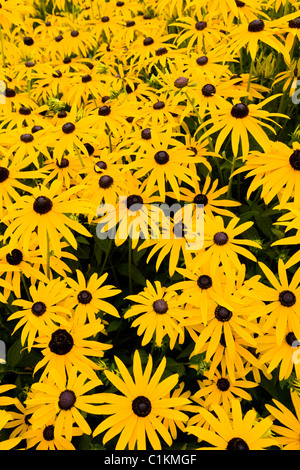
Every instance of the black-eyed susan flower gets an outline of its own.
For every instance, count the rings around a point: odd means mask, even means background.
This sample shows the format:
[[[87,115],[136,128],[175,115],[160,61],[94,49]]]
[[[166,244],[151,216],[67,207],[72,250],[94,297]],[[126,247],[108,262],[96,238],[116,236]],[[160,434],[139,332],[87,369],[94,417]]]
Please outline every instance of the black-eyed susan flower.
[[[263,450],[278,445],[276,439],[270,434],[273,423],[271,417],[259,418],[256,411],[252,409],[243,414],[242,408],[238,399],[231,400],[232,414],[229,416],[221,405],[214,405],[211,412],[202,407],[199,412],[209,424],[210,428],[206,429],[202,426],[188,426],[185,430],[187,433],[195,435],[198,439],[205,442],[209,445],[199,449],[220,450]]]
[[[25,432],[22,436],[26,441],[26,448],[29,449],[46,451],[49,450],[76,450],[75,446],[74,446],[70,440],[66,439],[66,437],[57,435],[55,428],[55,420],[51,420],[46,423],[43,423],[39,429],[30,429]],[[81,436],[82,432],[79,428],[74,426],[72,438],[75,436]]]
[[[32,300],[18,299],[12,303],[21,309],[19,309],[8,317],[8,320],[18,320],[13,333],[22,327],[21,338],[21,343],[27,347],[30,352],[36,337],[45,333],[46,327],[54,327],[57,325],[68,325],[67,318],[71,316],[71,311],[62,305],[62,301],[67,297],[68,293],[65,281],[60,281],[58,278],[45,284],[40,281],[37,286],[31,285],[29,290]]]
[[[203,249],[196,253],[193,263],[195,267],[199,267],[210,260],[212,272],[212,274],[220,263],[227,274],[231,273],[233,269],[239,269],[241,265],[239,255],[256,262],[256,258],[252,252],[243,245],[260,249],[262,247],[256,242],[246,238],[236,238],[241,234],[247,231],[253,224],[253,222],[247,222],[239,224],[239,217],[232,217],[226,225],[225,218],[218,215],[211,217],[204,215],[204,240]]]
[[[247,380],[247,377],[243,373],[239,374],[237,372],[235,380],[231,380],[223,364],[222,371],[217,370],[212,378],[206,379],[207,373],[205,370],[203,380],[198,381],[199,389],[191,398],[198,403],[198,398],[204,399],[205,407],[210,409],[213,404],[221,405],[228,414],[230,414],[231,406],[231,401],[234,397],[240,400],[252,401],[252,396],[247,390],[255,387],[258,385],[255,381]],[[249,373],[252,367],[249,367],[247,371]]]
[[[66,378],[62,377],[54,368],[50,373],[46,380],[42,382],[36,382],[31,386],[32,393],[29,399],[25,402],[27,406],[31,407],[38,406],[33,412],[29,420],[33,430],[41,428],[45,421],[55,420],[55,433],[58,438],[63,436],[71,442],[73,434],[73,426],[78,427],[82,433],[91,434],[92,430],[83,415],[86,412],[90,414],[94,411],[97,415],[97,399],[102,402],[101,397],[89,392],[101,385],[100,379],[88,380],[84,373],[78,374],[77,368],[72,368]]]
[[[31,195],[21,197],[15,202],[10,211],[6,216],[6,220],[10,220],[10,223],[5,232],[5,239],[10,238],[10,243],[14,244],[20,241],[23,245],[24,251],[28,254],[30,243],[31,235],[37,228],[38,240],[42,255],[46,258],[49,257],[50,250],[54,252],[57,256],[61,256],[61,248],[60,237],[64,236],[68,243],[76,248],[77,242],[71,230],[74,230],[86,236],[90,237],[91,235],[83,225],[65,214],[92,213],[91,205],[86,201],[74,197],[81,189],[78,185],[60,193],[61,183],[56,180],[51,184],[50,188],[43,186],[33,188]]]
[[[21,439],[20,437],[15,437],[13,438],[5,439],[0,442],[0,450],[10,450],[14,448],[20,443]],[[3,409],[1,410],[0,411],[0,426],[1,430],[3,429],[11,418],[11,416],[9,412]]]
[[[76,368],[78,372],[86,373],[84,374],[92,380],[97,379],[96,370],[101,370],[101,366],[97,365],[96,362],[88,358],[102,357],[105,350],[110,349],[113,345],[102,343],[90,338],[104,330],[104,326],[100,319],[84,324],[78,322],[71,319],[67,325],[62,325],[62,328],[49,328],[35,339],[33,346],[40,349],[44,357],[36,364],[34,373],[43,368],[40,380],[45,378],[53,367],[64,377],[72,368]]]
[[[279,346],[277,343],[276,332],[276,328],[274,327],[269,329],[267,333],[258,337],[257,342],[256,354],[258,355],[260,363],[265,365],[268,373],[272,374],[275,370],[279,370],[279,380],[288,380],[293,371],[299,379],[300,370],[298,361],[293,360],[299,351],[298,341],[293,331],[291,331],[287,326],[283,342]]]
[[[284,143],[276,141],[276,143],[271,142],[269,151],[263,152],[251,151],[245,158],[244,164],[235,174],[246,171],[245,178],[253,177],[247,192],[248,199],[252,193],[260,187],[262,188],[261,195],[267,205],[278,195],[279,199],[279,207],[285,207],[286,203],[292,200],[297,207],[299,207],[300,201],[299,171],[300,165],[300,145],[296,142],[292,143],[292,148]]]
[[[200,129],[207,126],[212,125],[208,130],[204,132],[200,139],[205,138],[218,131],[218,136],[215,145],[215,152],[219,153],[223,144],[231,133],[231,144],[234,155],[238,154],[240,143],[241,147],[242,155],[247,155],[250,149],[249,138],[248,134],[250,134],[264,150],[269,148],[269,137],[263,129],[264,126],[276,135],[276,130],[269,124],[262,121],[265,120],[273,122],[272,117],[277,116],[288,118],[288,116],[278,113],[270,113],[269,111],[260,109],[272,100],[277,98],[279,95],[273,95],[257,104],[255,103],[246,104],[242,102],[236,102],[232,105],[229,101],[216,111],[213,116],[200,126]]]
[[[111,439],[119,435],[115,448],[117,450],[130,449],[145,450],[149,448],[160,450],[162,446],[160,437],[170,446],[172,445],[172,438],[166,426],[161,421],[162,417],[187,422],[188,416],[184,413],[173,408],[187,404],[191,401],[183,397],[164,398],[178,384],[178,374],[174,374],[162,380],[162,375],[166,366],[166,357],[162,359],[155,371],[153,369],[153,360],[151,354],[143,371],[139,352],[135,350],[133,361],[133,378],[124,363],[116,356],[115,360],[120,376],[110,371],[104,371],[109,381],[123,394],[102,392],[100,396],[105,404],[98,406],[99,414],[110,415],[94,429],[93,437],[105,432],[102,440],[104,445]]]
[[[176,292],[167,291],[166,287],[163,287],[159,281],[155,281],[153,286],[147,279],[145,289],[138,294],[128,296],[127,299],[135,303],[125,312],[124,319],[135,317],[131,327],[137,327],[137,335],[142,336],[142,346],[148,344],[151,340],[155,340],[157,346],[161,347],[163,341],[166,336],[169,341],[170,349],[174,348],[176,341],[183,342],[184,338],[184,331],[180,324],[187,314],[182,303],[180,298]]]
[[[291,399],[294,409],[293,411],[278,400],[274,399],[272,405],[267,404],[265,405],[268,411],[276,422],[272,428],[275,434],[275,438],[282,450],[299,450],[300,416],[300,398],[296,390],[291,390]]]
[[[251,312],[249,318],[252,319],[262,317],[264,320],[261,325],[262,331],[267,333],[274,325],[276,329],[276,339],[278,347],[283,343],[287,328],[294,333],[297,338],[300,337],[299,320],[299,295],[300,270],[298,269],[294,274],[291,280],[289,280],[286,267],[282,259],[278,260],[278,278],[266,264],[259,262],[259,265],[266,278],[266,282],[259,281],[255,279],[248,281],[250,289],[247,295],[251,295],[254,298],[262,300],[265,304],[256,312]]]
[[[67,277],[66,281],[71,290],[65,303],[70,309],[74,310],[76,316],[79,322],[83,324],[87,321],[94,321],[98,316],[99,312],[105,314],[109,314],[115,317],[119,317],[120,316],[115,306],[111,303],[103,299],[109,298],[118,294],[122,291],[111,285],[105,284],[108,274],[106,273],[99,277],[97,273],[93,273],[87,281],[82,272],[76,269],[77,280]]]

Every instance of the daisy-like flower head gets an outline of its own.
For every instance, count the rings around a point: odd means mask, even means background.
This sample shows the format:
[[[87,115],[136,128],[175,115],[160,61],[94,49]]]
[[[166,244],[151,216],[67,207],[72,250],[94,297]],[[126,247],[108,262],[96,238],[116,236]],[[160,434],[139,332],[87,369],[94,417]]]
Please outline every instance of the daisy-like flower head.
[[[212,274],[220,263],[226,273],[230,274],[233,268],[238,270],[241,266],[239,255],[256,262],[256,257],[247,249],[240,245],[244,245],[259,249],[262,247],[256,242],[245,238],[236,238],[241,234],[249,229],[253,224],[253,222],[246,222],[239,225],[239,218],[235,217],[231,218],[227,225],[225,221],[220,215],[212,217],[205,216],[204,221],[204,243],[203,250],[199,251],[193,261],[193,265],[197,268],[210,260],[211,264]]]
[[[293,143],[292,148],[284,143],[276,141],[270,143],[270,149],[265,152],[251,151],[245,158],[244,165],[233,174],[236,174],[246,170],[246,178],[253,177],[247,192],[247,198],[249,198],[252,192],[261,186],[262,187],[261,196],[268,205],[278,194],[279,204],[278,208],[285,208],[287,202],[292,201],[298,208],[300,204],[300,145],[297,141]]]
[[[32,430],[36,430],[42,427],[45,422],[55,420],[55,435],[60,438],[64,435],[67,440],[71,441],[73,434],[73,428],[77,426],[85,434],[91,434],[92,430],[82,413],[88,412],[90,415],[94,411],[97,415],[97,407],[95,403],[102,403],[101,396],[90,393],[89,392],[103,383],[98,379],[92,380],[88,380],[84,373],[79,374],[75,367],[71,369],[67,377],[62,377],[55,369],[51,370],[48,378],[43,382],[37,382],[33,384],[31,388],[32,392],[30,397],[25,402],[26,406],[33,407],[38,407],[33,412],[29,420],[32,426]]]
[[[104,351],[113,347],[109,344],[105,344],[90,338],[98,333],[103,332],[104,326],[100,319],[84,324],[70,319],[67,325],[62,325],[62,328],[48,328],[47,332],[36,338],[33,347],[41,348],[44,357],[39,361],[35,367],[34,373],[43,368],[41,377],[41,381],[49,374],[50,370],[55,368],[63,378],[69,373],[72,368],[76,368],[78,372],[83,373],[92,380],[99,378],[95,371],[102,369],[93,360],[88,358],[89,356],[94,357],[103,357]]]
[[[286,59],[289,59],[289,54],[283,43],[275,37],[280,33],[271,20],[257,18],[247,23],[242,23],[231,28],[230,48],[232,52],[238,52],[241,48],[246,47],[250,54],[252,60],[255,60],[260,43],[263,42],[276,51],[281,52]]]
[[[259,385],[252,381],[247,379],[243,373],[237,374],[235,380],[232,381],[227,372],[223,362],[221,371],[217,370],[212,378],[206,379],[207,373],[205,370],[203,374],[205,379],[198,381],[200,389],[191,398],[198,403],[198,399],[204,399],[205,408],[210,409],[214,404],[221,405],[228,414],[230,414],[231,408],[231,400],[235,398],[251,401],[253,397],[244,389],[250,389]],[[249,366],[246,372],[250,372],[251,368]]]
[[[55,429],[55,420],[50,420],[45,423],[43,423],[39,429],[28,429],[21,437],[27,440],[26,447],[27,449],[42,450],[44,451],[49,450],[76,450],[75,446],[63,435],[58,435]],[[72,436],[80,436],[84,433],[77,427],[73,426]]]
[[[15,438],[11,438],[4,440],[3,439],[0,443],[0,450],[10,450],[14,448],[20,443],[21,439],[20,437],[13,437]],[[11,417],[10,413],[5,410],[0,410],[0,429],[2,430],[6,425],[12,417]]]
[[[167,428],[160,420],[165,417],[180,421],[187,421],[188,417],[185,413],[173,408],[187,404],[191,401],[183,397],[164,398],[178,384],[178,374],[174,374],[162,380],[161,379],[166,367],[166,357],[162,359],[152,376],[153,368],[153,356],[149,355],[147,363],[143,371],[139,352],[135,351],[133,359],[133,378],[124,363],[116,356],[115,360],[120,376],[110,371],[105,371],[105,374],[110,381],[122,394],[112,393],[100,393],[104,403],[98,407],[99,413],[110,416],[100,423],[93,432],[93,437],[106,431],[102,440],[104,445],[115,436],[119,435],[115,450],[123,450],[128,446],[128,450],[133,450],[137,446],[137,450],[145,450],[149,448],[159,451],[162,447],[160,436],[170,447],[172,443],[172,438]]]
[[[87,201],[74,197],[82,188],[78,186],[73,187],[61,193],[61,182],[55,180],[49,188],[42,185],[32,189],[32,194],[28,196],[22,196],[15,202],[5,220],[11,221],[4,234],[6,241],[9,237],[12,244],[19,242],[23,243],[25,253],[28,253],[30,244],[31,235],[37,228],[38,240],[42,255],[47,258],[50,248],[57,256],[61,256],[61,247],[60,236],[63,235],[69,244],[75,248],[77,247],[77,242],[71,230],[75,230],[81,234],[90,237],[91,235],[83,225],[77,221],[66,215],[67,214],[93,213],[91,205]],[[48,239],[50,247],[46,246],[48,245]]]
[[[176,204],[169,208],[162,205],[157,213],[153,214],[152,227],[154,226],[153,236],[150,237],[139,246],[138,251],[147,248],[152,247],[148,255],[146,262],[148,263],[153,256],[159,252],[156,262],[156,270],[158,270],[165,257],[169,254],[169,276],[172,277],[180,263],[182,256],[186,266],[190,265],[193,260],[193,254],[201,249],[203,245],[203,212],[202,207],[198,207],[193,213],[192,205],[188,205],[182,208],[180,205]],[[174,211],[174,217],[170,216]],[[159,230],[157,234],[156,226]]]
[[[153,286],[147,279],[146,286],[143,291],[136,295],[131,295],[126,298],[135,303],[125,313],[124,318],[137,317],[130,326],[134,327],[138,327],[137,332],[139,336],[143,335],[142,342],[142,346],[146,345],[154,338],[157,344],[160,348],[165,337],[169,339],[170,348],[173,349],[177,340],[182,343],[184,339],[184,331],[180,324],[183,319],[187,314],[179,297],[176,292],[167,291],[165,287],[163,287],[159,281],[155,281]]]
[[[212,217],[217,214],[226,217],[235,217],[236,215],[225,207],[236,207],[241,204],[237,201],[229,200],[221,197],[227,192],[228,187],[227,185],[223,186],[218,189],[219,182],[218,179],[212,180],[208,174],[201,186],[199,181],[195,181],[191,189],[188,187],[180,187],[180,200],[192,203],[196,207],[203,204],[204,213],[210,217]]]
[[[99,208],[97,214],[101,215],[106,208],[108,213],[99,219],[97,229],[100,235],[110,230],[113,235],[114,241],[117,246],[121,246],[129,237],[133,249],[136,247],[140,239],[144,240],[149,238],[149,233],[151,228],[151,219],[155,214],[159,214],[159,207],[154,203],[161,202],[161,197],[154,195],[157,191],[157,187],[151,188],[147,188],[147,179],[142,182],[130,171],[125,173],[122,179],[122,183],[116,203],[110,207]]]
[[[238,154],[240,142],[243,155],[248,155],[250,148],[248,132],[254,138],[261,147],[265,150],[269,148],[270,142],[268,136],[262,128],[263,126],[270,130],[275,134],[275,130],[268,124],[261,120],[271,121],[274,125],[275,121],[271,119],[274,116],[289,117],[280,113],[273,113],[260,109],[272,100],[277,98],[280,95],[273,95],[257,104],[251,103],[249,105],[242,102],[236,102],[233,105],[228,102],[214,113],[214,115],[205,122],[205,126],[212,125],[201,137],[201,140],[218,131],[218,136],[215,145],[215,152],[219,153],[223,144],[231,132],[231,143],[233,152],[235,156]],[[202,124],[199,129],[203,128],[204,124]]]
[[[203,329],[201,328],[199,336],[195,341],[195,345],[192,356],[196,355],[201,352],[203,345],[208,342],[208,346],[205,355],[205,360],[209,361],[215,353],[222,339],[223,334],[229,356],[234,360],[236,353],[236,348],[234,336],[239,335],[250,345],[255,348],[257,343],[253,335],[262,333],[256,319],[251,319],[249,312],[258,310],[263,307],[263,301],[247,296],[242,289],[244,283],[245,273],[245,265],[238,271],[233,271],[224,278],[213,277],[214,281],[214,291],[210,291],[213,302],[210,306],[208,313],[207,323]],[[193,307],[188,318],[182,323],[185,325],[198,325],[202,323],[202,316],[201,305]]]
[[[278,279],[268,266],[261,262],[258,263],[266,278],[266,282],[259,281],[254,279],[247,282],[252,289],[247,294],[266,303],[266,304],[257,311],[250,314],[249,319],[261,317],[265,318],[262,324],[262,331],[265,333],[275,326],[276,330],[276,341],[278,346],[283,343],[287,328],[295,334],[296,338],[300,338],[299,317],[300,285],[300,268],[295,272],[291,280],[289,280],[286,267],[282,259],[279,259],[278,266]]]
[[[196,163],[198,158],[200,162],[202,157],[196,157],[191,150],[187,150],[185,146],[179,140],[174,146],[174,140],[168,128],[167,133],[158,134],[151,130],[151,148],[148,147],[147,152],[141,152],[137,154],[137,159],[128,165],[128,169],[135,169],[135,178],[141,178],[147,175],[147,188],[151,191],[157,183],[160,196],[164,202],[166,191],[166,186],[167,180],[170,184],[171,188],[179,201],[180,199],[179,186],[179,182],[184,182],[192,185],[192,180],[200,178],[190,169],[182,164]]]
[[[65,303],[66,306],[74,311],[77,317],[79,322],[85,323],[87,320],[91,321],[95,321],[97,315],[100,311],[106,314],[109,314],[115,317],[119,317],[120,316],[116,308],[109,302],[102,299],[104,299],[112,297],[120,293],[121,291],[113,286],[104,284],[108,274],[103,274],[102,276],[98,277],[97,273],[93,273],[90,278],[86,281],[82,272],[76,269],[77,281],[69,277],[65,280],[70,287],[71,290]]]
[[[292,332],[288,326],[286,329],[284,339],[280,345],[277,344],[276,332],[276,328],[274,327],[268,330],[268,332],[257,338],[257,347],[256,352],[259,357],[260,363],[265,365],[268,373],[272,374],[275,369],[279,369],[279,380],[284,380],[289,379],[293,371],[298,379],[300,377],[300,369],[299,362],[293,359],[299,354],[299,343],[293,331]]]
[[[297,391],[291,390],[291,399],[294,410],[292,411],[278,400],[273,399],[273,405],[265,404],[266,408],[271,415],[279,424],[274,424],[272,429],[274,430],[276,440],[279,444],[282,450],[299,450],[300,448],[299,440],[300,426],[300,398]]]
[[[213,405],[211,411],[201,407],[200,413],[210,425],[209,429],[199,426],[189,426],[184,430],[189,434],[193,434],[201,441],[205,441],[208,445],[200,449],[219,450],[262,450],[278,445],[277,441],[270,433],[272,426],[272,421],[271,417],[262,418],[258,419],[256,411],[252,409],[243,414],[242,408],[239,400],[235,398],[231,400],[231,407],[232,409],[230,417],[221,405]]]
[[[65,281],[55,279],[46,284],[39,282],[38,286],[30,285],[29,290],[32,301],[20,299],[15,300],[12,304],[22,308],[9,316],[7,320],[19,320],[14,329],[13,333],[20,328],[22,328],[21,339],[22,346],[27,342],[28,351],[30,352],[36,336],[43,334],[47,327],[53,327],[57,325],[68,325],[66,318],[71,317],[71,311],[62,305],[62,301],[67,297],[68,293]]]

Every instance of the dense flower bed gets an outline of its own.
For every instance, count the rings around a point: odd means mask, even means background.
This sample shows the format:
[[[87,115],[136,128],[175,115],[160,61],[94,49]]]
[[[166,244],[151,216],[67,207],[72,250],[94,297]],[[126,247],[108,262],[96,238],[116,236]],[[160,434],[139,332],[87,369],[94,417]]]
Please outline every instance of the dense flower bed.
[[[1,322],[0,449],[144,450],[249,449],[300,449],[300,417],[299,378],[300,312],[300,263],[299,240],[300,218],[300,154],[298,112],[300,15],[296,1],[282,0],[123,0],[38,0],[2,0],[0,7],[0,209],[1,213],[0,280]]]

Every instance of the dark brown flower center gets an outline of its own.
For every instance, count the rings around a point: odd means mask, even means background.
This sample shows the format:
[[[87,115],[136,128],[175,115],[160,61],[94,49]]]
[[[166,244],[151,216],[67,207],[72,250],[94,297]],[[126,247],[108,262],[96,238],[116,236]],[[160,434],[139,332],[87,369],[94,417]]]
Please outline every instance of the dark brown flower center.
[[[31,61],[27,61],[25,64],[26,67],[30,68],[35,66],[35,62]]]
[[[107,169],[107,165],[106,162],[102,161],[97,161],[99,162],[96,162],[94,166],[94,170],[96,173],[100,173]]]
[[[46,306],[44,302],[39,301],[37,302],[36,302],[32,305],[31,310],[34,315],[38,317],[43,315],[46,311]]]
[[[206,195],[201,193],[200,193],[198,194],[194,197],[194,198],[193,202],[198,205],[202,205],[203,204],[204,206],[207,205],[208,201],[208,199]]]
[[[228,390],[230,386],[230,382],[225,378],[219,378],[217,382],[217,388],[221,391],[226,391]]]
[[[108,22],[109,22],[110,18],[107,16],[103,16],[101,19],[101,21],[105,23]]]
[[[133,400],[132,405],[132,409],[135,414],[139,417],[146,417],[150,413],[152,408],[151,403],[149,399],[143,396],[138,396]]]
[[[54,439],[54,427],[53,425],[49,425],[45,427],[43,431],[43,437],[46,441],[50,441]]]
[[[146,128],[141,131],[141,135],[142,139],[146,140],[150,140],[151,138],[151,130],[150,128]]]
[[[55,41],[58,42],[60,42],[63,38],[63,36],[61,35],[59,35],[55,37]]]
[[[207,289],[211,287],[212,285],[212,279],[210,276],[206,275],[200,275],[197,280],[197,285],[202,289]]]
[[[289,332],[285,337],[285,339],[288,345],[291,346],[292,346],[295,341],[297,341],[297,339],[294,333],[293,332]]]
[[[34,40],[30,37],[25,37],[23,40],[24,44],[28,46],[30,46],[34,44]]]
[[[56,161],[56,163],[57,167],[61,169],[65,168],[69,166],[69,160],[67,158],[63,157],[62,158],[60,162]]]
[[[143,200],[141,196],[139,195],[131,195],[127,197],[126,204],[128,210],[134,211],[138,211],[142,208],[143,204]]]
[[[247,444],[243,439],[239,438],[235,437],[237,438],[233,438],[228,442],[227,446],[227,450],[249,450],[249,446]]]
[[[43,127],[38,125],[36,125],[32,127],[31,132],[34,133],[39,132],[37,131],[43,130]]]
[[[205,97],[209,97],[213,96],[216,92],[216,88],[211,84],[206,84],[202,89],[202,93]]]
[[[143,42],[143,45],[146,46],[152,45],[154,43],[154,39],[150,37],[146,37]]]
[[[166,164],[169,160],[169,154],[167,152],[163,151],[158,151],[154,156],[155,161],[160,165]]]
[[[9,264],[13,266],[17,266],[18,265],[22,262],[23,258],[23,256],[22,252],[18,249],[13,249],[11,252],[6,255],[6,259]]]
[[[168,309],[168,305],[166,301],[163,299],[159,299],[153,302],[153,308],[156,313],[160,314],[164,314],[166,313]]]
[[[20,136],[20,140],[24,143],[31,143],[34,139],[33,135],[31,134],[23,134]]]
[[[108,116],[111,112],[111,107],[106,105],[103,106],[98,109],[98,115],[101,116]]]
[[[34,211],[39,214],[43,215],[47,213],[52,210],[53,204],[52,202],[48,197],[44,196],[40,196],[35,199],[33,206]]]
[[[232,107],[231,112],[232,117],[238,118],[241,119],[247,117],[249,113],[249,109],[248,106],[243,103],[237,103]]]
[[[208,57],[206,56],[201,56],[196,59],[196,63],[200,66],[203,66],[207,64],[208,62]]]
[[[65,390],[60,394],[58,404],[59,408],[63,410],[70,410],[74,405],[76,401],[76,397],[74,392],[71,390]]]
[[[224,232],[218,232],[214,235],[213,239],[215,244],[219,245],[217,246],[222,246],[226,244],[228,241],[228,235]]]
[[[153,109],[156,110],[160,110],[164,108],[165,107],[165,103],[163,101],[159,101],[155,103],[154,102]]]
[[[23,106],[19,108],[19,114],[24,115],[30,115],[31,113],[31,112],[30,108]]]
[[[300,17],[298,17],[289,21],[289,26],[290,28],[294,28],[299,29],[300,27]]]
[[[74,345],[74,342],[72,336],[64,329],[59,329],[52,333],[52,335],[49,344],[50,351],[58,355],[64,355],[70,352]]]
[[[73,123],[67,122],[69,123],[65,123],[62,127],[62,131],[66,134],[70,134],[74,132],[75,130],[75,125]]]
[[[198,21],[200,22],[196,22],[195,27],[198,31],[200,31],[204,30],[207,26],[207,22],[205,21]]]
[[[92,299],[92,295],[89,291],[85,290],[81,290],[83,291],[80,291],[77,297],[77,298],[80,303],[85,305],[90,303]]]
[[[92,81],[92,79],[91,75],[87,74],[83,76],[82,77],[81,79],[82,83],[87,83],[91,81]]]
[[[1,183],[8,179],[9,175],[9,171],[8,169],[4,167],[0,167],[0,183]]]
[[[79,32],[75,30],[71,31],[71,36],[74,37],[78,37],[79,36]]]
[[[289,162],[293,169],[298,170],[300,170],[300,150],[298,149],[296,150],[295,150],[289,158]]]
[[[282,306],[290,307],[294,305],[296,302],[296,297],[294,293],[288,290],[283,290],[279,295],[279,300]]]
[[[6,88],[4,92],[5,97],[10,98],[12,98],[16,96],[16,94],[15,90],[14,90],[10,88]]]
[[[155,52],[156,56],[161,56],[167,53],[168,52],[167,48],[163,47],[158,48]]]
[[[99,182],[99,186],[104,189],[108,189],[113,183],[113,178],[111,176],[107,175],[104,175],[100,177]]]
[[[216,317],[218,321],[224,322],[229,321],[232,316],[232,312],[225,307],[218,305],[215,310],[215,317]]]
[[[188,81],[190,81],[185,77],[180,77],[175,80],[174,85],[175,87],[180,89],[186,87],[188,85]]]
[[[257,19],[252,21],[251,21],[248,26],[248,31],[251,32],[259,32],[263,30],[265,25],[263,20]]]

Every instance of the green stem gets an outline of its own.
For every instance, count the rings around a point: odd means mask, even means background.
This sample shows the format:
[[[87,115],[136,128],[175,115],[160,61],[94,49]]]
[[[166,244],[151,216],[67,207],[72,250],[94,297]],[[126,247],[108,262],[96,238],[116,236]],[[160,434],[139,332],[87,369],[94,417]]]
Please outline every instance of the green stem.
[[[50,255],[51,257],[50,250],[50,246],[49,235],[47,231],[47,269],[46,267],[47,271],[47,276],[49,280],[50,278]]]
[[[0,38],[1,48],[3,64],[4,69],[6,66],[5,55],[4,50],[4,46],[2,32],[2,27],[0,23]]]
[[[132,239],[129,233],[129,237],[128,254],[128,269],[129,287],[129,291],[131,295],[132,293]]]
[[[231,193],[232,182],[233,180],[232,175],[235,169],[236,162],[238,155],[238,151],[237,154],[233,156],[232,164],[231,169],[229,181],[228,186],[227,193],[227,197],[229,197]]]
[[[250,68],[248,81],[247,86],[247,93],[249,93],[251,82],[252,77],[253,73],[254,65],[254,61],[251,57],[251,63]],[[249,95],[247,95],[245,99],[245,104],[247,104],[248,103]]]
[[[31,298],[27,284],[23,273],[21,273],[21,277],[22,283],[26,292],[28,299],[29,300],[31,300]]]
[[[113,240],[113,238],[111,238],[109,242],[109,243],[105,256],[104,261],[101,268],[100,272],[99,277],[102,275],[107,262],[108,258],[110,254],[112,244]]]
[[[84,164],[81,157],[80,151],[76,145],[74,143],[75,149],[79,159],[82,166],[83,168],[84,166]]]

